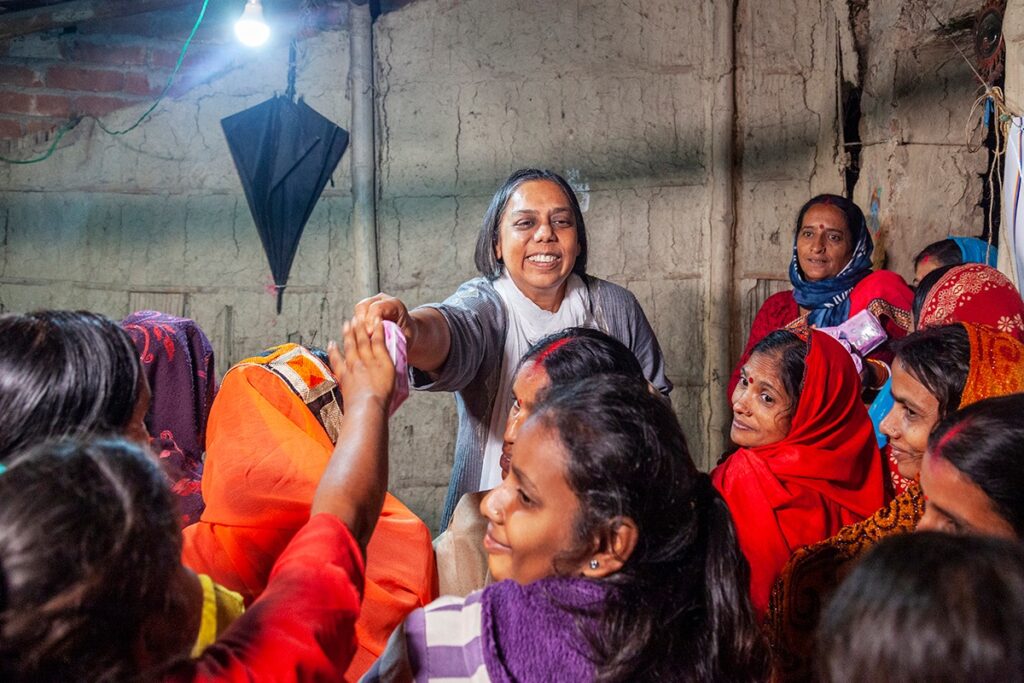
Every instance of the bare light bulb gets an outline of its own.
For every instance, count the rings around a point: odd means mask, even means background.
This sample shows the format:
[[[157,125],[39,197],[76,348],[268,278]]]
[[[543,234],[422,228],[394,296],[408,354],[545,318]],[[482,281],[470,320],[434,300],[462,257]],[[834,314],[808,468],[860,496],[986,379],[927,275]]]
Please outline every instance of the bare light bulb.
[[[260,0],[247,0],[243,13],[234,26],[236,36],[241,43],[251,47],[257,47],[262,45],[269,39],[270,29],[263,19],[263,9]]]

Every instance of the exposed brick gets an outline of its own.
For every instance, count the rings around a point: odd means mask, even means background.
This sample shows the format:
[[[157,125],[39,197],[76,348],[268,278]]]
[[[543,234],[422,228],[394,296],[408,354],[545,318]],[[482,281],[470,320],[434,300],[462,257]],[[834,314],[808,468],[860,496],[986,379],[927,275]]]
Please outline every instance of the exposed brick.
[[[164,10],[108,19],[101,22],[90,22],[81,24],[78,31],[83,34],[119,35],[177,40],[184,40],[189,34],[197,19],[200,2],[194,5],[178,9]],[[211,17],[208,13],[198,34],[210,33]]]
[[[125,84],[124,91],[129,94],[143,96],[154,96],[159,94],[162,90],[166,81],[166,75],[155,75],[151,81],[149,74],[136,72],[129,72],[125,74]]]
[[[214,65],[220,66],[234,58],[237,51],[233,45],[198,45],[194,43],[188,48],[181,68],[200,68],[209,69]],[[173,69],[180,55],[180,46],[170,48],[151,48],[150,53],[150,64],[156,68]]]
[[[124,87],[124,74],[119,71],[109,71],[61,65],[55,65],[48,69],[46,75],[46,83],[48,87],[74,91],[95,92],[114,92],[121,91]]]
[[[113,45],[109,44],[76,40],[62,46],[62,53],[68,61],[92,63],[116,66],[132,66],[145,64],[147,56],[147,48],[141,45]]]
[[[0,64],[0,84],[8,86],[31,87],[37,87],[43,85],[36,71],[28,67],[11,64]]]
[[[67,117],[70,112],[70,98],[63,96],[39,94],[30,94],[19,92],[0,92],[0,113],[7,114],[23,114],[58,117]]]
[[[68,122],[67,119],[59,119],[44,117],[31,117],[23,120],[23,127],[26,135],[35,135],[38,137],[46,137],[42,134],[48,134],[53,132]]]
[[[118,97],[110,97],[95,95],[84,95],[75,98],[73,102],[73,109],[78,114],[89,114],[95,116],[102,116],[111,112],[138,104],[142,100],[136,99],[126,99]]]
[[[24,133],[20,121],[15,119],[0,118],[0,139],[14,139],[22,137]]]

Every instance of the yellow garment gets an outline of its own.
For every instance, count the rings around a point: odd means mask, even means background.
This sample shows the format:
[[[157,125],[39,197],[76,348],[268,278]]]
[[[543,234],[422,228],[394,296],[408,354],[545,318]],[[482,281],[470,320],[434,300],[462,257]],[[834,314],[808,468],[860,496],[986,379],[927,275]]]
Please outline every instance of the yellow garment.
[[[207,574],[197,574],[203,591],[203,603],[201,621],[196,641],[191,653],[191,658],[196,658],[224,632],[245,610],[242,595],[215,583]]]

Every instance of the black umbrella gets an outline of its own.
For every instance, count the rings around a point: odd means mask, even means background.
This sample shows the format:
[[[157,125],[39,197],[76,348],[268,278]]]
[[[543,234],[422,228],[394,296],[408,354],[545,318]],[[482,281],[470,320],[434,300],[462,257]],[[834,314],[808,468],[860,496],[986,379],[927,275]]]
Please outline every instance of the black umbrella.
[[[277,312],[281,312],[282,296],[303,229],[321,193],[347,147],[349,134],[300,100],[296,103],[288,97],[277,96],[251,108],[222,119],[221,123],[253,217],[267,256],[278,293]]]

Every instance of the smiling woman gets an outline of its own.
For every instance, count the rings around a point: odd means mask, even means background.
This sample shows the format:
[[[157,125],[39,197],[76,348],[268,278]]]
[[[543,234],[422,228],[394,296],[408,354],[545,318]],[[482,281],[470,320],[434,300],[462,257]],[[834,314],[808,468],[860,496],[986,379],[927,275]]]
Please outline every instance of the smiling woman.
[[[883,503],[882,459],[875,443],[871,423],[860,397],[860,381],[845,348],[826,334],[812,331],[807,342],[790,331],[775,331],[759,342],[742,370],[742,379],[733,394],[732,439],[741,447],[712,472],[712,480],[725,499],[735,519],[741,547],[751,566],[751,596],[755,607],[762,616],[768,607],[769,590],[785,563],[798,547],[825,539],[844,525],[864,519]]]
[[[803,205],[797,216],[789,275],[794,290],[776,293],[764,302],[753,321],[744,353],[730,380],[730,394],[738,381],[740,369],[747,361],[755,345],[772,330],[801,326],[826,327],[839,325],[858,312],[867,309],[881,320],[890,339],[903,337],[910,328],[910,311],[914,296],[902,277],[885,270],[872,271],[873,241],[863,213],[857,204],[841,196],[825,194],[814,197]],[[869,364],[865,385],[878,388],[887,379],[881,366]],[[884,361],[892,358],[884,343],[870,357]]]
[[[929,490],[927,503],[917,480],[925,483],[929,437],[938,422],[958,410],[984,399],[1024,391],[1024,346],[1012,335],[980,325],[965,323],[925,329],[896,342],[892,391],[895,403],[881,427],[889,437],[901,474],[911,479],[907,489],[864,521],[846,526],[831,538],[797,551],[782,571],[781,578],[773,589],[769,631],[773,652],[778,653],[785,678],[798,678],[813,658],[813,637],[819,614],[806,606],[822,604],[847,572],[847,567],[884,538],[914,530],[922,519],[933,492]],[[939,500],[957,499],[957,504],[971,501],[970,490],[958,486],[950,464],[931,459],[937,478],[932,485]],[[932,509],[926,528],[938,522],[938,510]],[[953,481],[953,489],[943,485]]]
[[[575,325],[596,328],[627,344],[642,366],[646,378],[666,396],[673,387],[666,377],[663,356],[651,326],[635,297],[624,287],[587,275],[587,235],[583,215],[573,190],[561,176],[545,170],[527,169],[514,172],[496,192],[485,215],[476,243],[475,264],[481,276],[465,283],[443,303],[424,305],[410,312],[402,301],[382,293],[358,303],[354,317],[368,325],[379,318],[395,321],[406,335],[412,385],[419,390],[456,392],[459,423],[454,464],[440,526],[446,529],[456,504],[465,493],[493,488],[499,483],[503,435],[512,400],[510,391],[519,359],[540,338]]]
[[[690,458],[680,426],[666,401],[635,376],[602,375],[550,389],[521,428],[513,448],[510,473],[480,506],[489,520],[485,543],[493,576],[505,580],[462,598],[443,598],[412,614],[392,636],[386,651],[364,681],[460,680],[531,681],[721,680],[736,681],[766,680],[765,655],[747,593],[748,578],[727,506]]]

